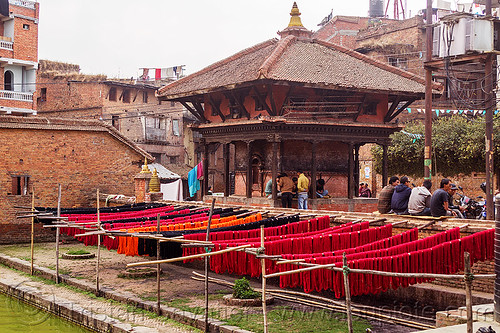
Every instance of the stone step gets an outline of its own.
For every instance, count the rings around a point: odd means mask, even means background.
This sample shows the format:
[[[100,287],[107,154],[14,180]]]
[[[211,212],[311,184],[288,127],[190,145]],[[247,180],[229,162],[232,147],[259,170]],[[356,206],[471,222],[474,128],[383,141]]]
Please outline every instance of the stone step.
[[[460,307],[460,308],[451,310],[436,312],[436,327],[444,327],[454,325],[462,324],[467,322],[467,312],[466,307]],[[472,315],[473,321],[490,322],[494,322],[494,304],[493,303],[489,304],[474,305],[472,308]]]

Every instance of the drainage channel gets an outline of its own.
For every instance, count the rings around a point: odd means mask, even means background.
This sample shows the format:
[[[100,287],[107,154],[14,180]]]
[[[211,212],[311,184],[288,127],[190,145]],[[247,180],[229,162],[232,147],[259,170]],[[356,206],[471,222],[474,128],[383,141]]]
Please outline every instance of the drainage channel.
[[[52,332],[63,333],[80,333],[95,332],[82,327],[76,324],[58,317],[40,308],[13,297],[0,292],[0,328],[3,333],[33,332],[46,333]]]

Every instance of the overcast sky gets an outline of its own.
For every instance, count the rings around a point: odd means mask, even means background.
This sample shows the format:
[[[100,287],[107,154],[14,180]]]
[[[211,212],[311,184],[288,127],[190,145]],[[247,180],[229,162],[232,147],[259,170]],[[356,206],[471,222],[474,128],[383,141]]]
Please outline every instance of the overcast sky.
[[[82,74],[105,74],[112,78],[137,77],[138,69],[142,67],[158,68],[185,65],[186,73],[190,74],[243,49],[272,38],[279,37],[276,32],[285,28],[288,24],[293,0],[139,0],[37,0],[40,4],[39,39],[39,59],[67,62],[80,65]],[[302,22],[306,28],[315,31],[319,28],[317,24],[333,10],[333,15],[344,15],[367,16],[369,4],[369,0],[297,0]],[[413,16],[418,9],[426,8],[426,0],[406,0]]]

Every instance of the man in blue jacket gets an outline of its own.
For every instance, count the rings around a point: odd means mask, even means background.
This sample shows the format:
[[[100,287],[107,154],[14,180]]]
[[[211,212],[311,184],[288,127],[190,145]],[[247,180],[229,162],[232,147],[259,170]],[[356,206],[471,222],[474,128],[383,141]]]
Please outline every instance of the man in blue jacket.
[[[399,215],[403,215],[408,214],[408,202],[412,191],[410,187],[410,182],[407,176],[403,176],[400,180],[400,184],[396,186],[391,200],[391,208],[395,213]]]

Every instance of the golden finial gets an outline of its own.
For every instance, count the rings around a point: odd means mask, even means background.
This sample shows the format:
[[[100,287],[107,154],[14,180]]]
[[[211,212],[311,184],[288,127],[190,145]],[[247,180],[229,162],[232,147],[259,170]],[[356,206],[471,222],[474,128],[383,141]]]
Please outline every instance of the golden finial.
[[[153,169],[152,177],[149,183],[149,192],[160,192],[160,183],[156,168]]]
[[[148,167],[147,163],[147,159],[145,156],[145,161],[143,167],[142,165],[142,169],[140,173],[151,173]]]
[[[288,27],[294,27],[296,26],[303,27],[303,25],[301,22],[300,16],[301,14],[296,3],[294,1],[292,9],[290,13],[291,17]]]

